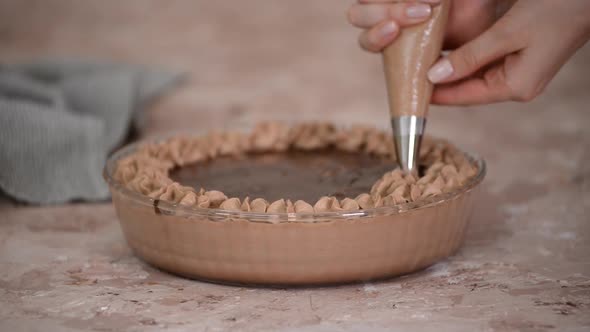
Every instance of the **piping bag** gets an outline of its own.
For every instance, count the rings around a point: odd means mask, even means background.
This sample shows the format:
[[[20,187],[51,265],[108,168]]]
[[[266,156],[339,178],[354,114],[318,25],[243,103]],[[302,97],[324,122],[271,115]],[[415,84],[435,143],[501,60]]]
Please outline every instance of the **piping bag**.
[[[423,23],[403,29],[397,39],[383,51],[383,61],[394,142],[397,160],[403,171],[417,171],[419,151],[424,130],[433,87],[427,76],[427,72],[441,54],[444,34],[449,12],[450,0],[442,0],[440,5],[432,7],[432,15],[430,19]]]

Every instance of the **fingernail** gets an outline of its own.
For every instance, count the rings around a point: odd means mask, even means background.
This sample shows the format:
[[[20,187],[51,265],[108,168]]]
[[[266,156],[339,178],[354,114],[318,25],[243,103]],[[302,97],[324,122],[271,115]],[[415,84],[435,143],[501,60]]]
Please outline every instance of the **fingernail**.
[[[431,14],[431,6],[426,4],[417,4],[407,7],[406,12],[406,16],[410,18],[422,18],[429,17]]]
[[[446,57],[440,60],[428,71],[427,75],[429,79],[432,83],[438,83],[446,79],[452,75],[454,70],[451,63]]]
[[[386,22],[380,29],[380,33],[381,37],[385,38],[388,37],[397,32],[398,28],[396,23],[394,22]]]

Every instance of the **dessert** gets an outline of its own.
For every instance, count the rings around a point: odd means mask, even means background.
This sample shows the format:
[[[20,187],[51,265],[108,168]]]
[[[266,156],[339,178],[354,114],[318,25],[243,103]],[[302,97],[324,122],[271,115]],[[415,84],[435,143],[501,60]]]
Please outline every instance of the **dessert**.
[[[232,133],[214,133],[201,137],[176,137],[162,142],[145,144],[118,162],[114,178],[129,189],[156,200],[189,207],[265,213],[306,213],[340,211],[356,211],[414,202],[455,190],[463,185],[477,173],[477,168],[462,152],[443,140],[425,139],[421,152],[420,172],[407,173],[395,168],[395,154],[390,136],[373,128],[357,126],[347,129],[338,129],[330,124],[318,123],[299,124],[290,128],[280,123],[261,123],[250,134]]]
[[[125,147],[109,158],[104,173],[122,229],[128,244],[139,257],[164,270],[188,277],[227,283],[278,285],[304,285],[374,280],[411,272],[425,267],[455,252],[462,242],[472,209],[477,186],[485,176],[485,165],[482,160],[461,152],[443,140],[425,139],[419,172],[407,174],[395,169],[394,155],[391,137],[375,129],[356,126],[348,129],[338,129],[328,124],[303,124],[290,127],[276,123],[263,123],[247,134],[214,133],[201,137],[177,137],[157,142],[140,143]]]

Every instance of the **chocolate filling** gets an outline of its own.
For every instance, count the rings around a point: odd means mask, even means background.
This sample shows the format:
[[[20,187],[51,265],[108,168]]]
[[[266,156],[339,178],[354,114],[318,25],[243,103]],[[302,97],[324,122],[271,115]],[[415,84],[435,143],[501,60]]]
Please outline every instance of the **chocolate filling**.
[[[221,191],[230,197],[236,197],[243,199],[248,196],[252,198],[263,197],[271,202],[278,199],[284,198],[314,202],[323,196],[334,196],[339,199],[346,197],[355,197],[360,194],[369,192],[374,183],[387,172],[395,168],[395,161],[362,153],[351,153],[334,150],[323,150],[310,152],[292,151],[280,153],[249,154],[243,157],[218,157],[209,161],[177,168],[170,172],[170,178],[186,186],[191,186],[198,190],[202,187]]]

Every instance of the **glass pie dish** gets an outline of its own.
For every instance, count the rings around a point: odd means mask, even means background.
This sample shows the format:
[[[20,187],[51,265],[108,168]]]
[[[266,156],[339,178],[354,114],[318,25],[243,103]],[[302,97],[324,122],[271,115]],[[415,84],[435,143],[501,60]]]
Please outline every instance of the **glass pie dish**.
[[[282,285],[311,285],[345,283],[389,278],[425,268],[457,251],[462,243],[473,208],[479,185],[485,177],[486,167],[484,160],[471,154],[464,154],[477,168],[477,174],[455,190],[414,202],[363,210],[314,213],[257,213],[182,206],[150,198],[127,188],[115,179],[114,174],[118,161],[136,151],[140,142],[120,149],[109,158],[104,169],[104,177],[110,188],[113,203],[127,242],[135,254],[150,264],[168,272],[190,278],[233,284]]]

